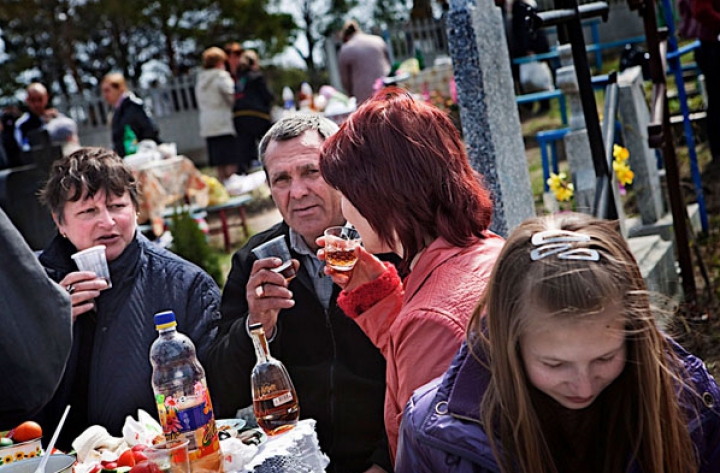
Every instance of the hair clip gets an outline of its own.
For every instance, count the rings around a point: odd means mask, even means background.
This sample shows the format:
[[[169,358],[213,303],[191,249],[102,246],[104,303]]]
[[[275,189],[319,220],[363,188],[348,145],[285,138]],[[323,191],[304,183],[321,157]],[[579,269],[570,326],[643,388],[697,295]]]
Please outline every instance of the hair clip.
[[[548,244],[532,250],[530,255],[532,260],[535,261],[542,259],[548,256],[566,251],[572,248],[570,244],[566,243],[558,243],[554,244]]]
[[[584,234],[563,230],[546,230],[532,234],[531,243],[535,246],[545,245],[551,243],[587,242],[590,242],[590,237]]]
[[[532,261],[537,261],[552,255],[557,254],[558,259],[571,260],[598,261],[600,256],[597,250],[589,248],[573,248],[572,243],[586,243],[591,241],[590,236],[574,232],[562,230],[546,230],[532,234],[531,243],[538,247],[531,250],[530,256]]]
[[[558,259],[573,260],[598,261],[600,256],[598,251],[594,249],[584,248],[577,248],[558,254]]]

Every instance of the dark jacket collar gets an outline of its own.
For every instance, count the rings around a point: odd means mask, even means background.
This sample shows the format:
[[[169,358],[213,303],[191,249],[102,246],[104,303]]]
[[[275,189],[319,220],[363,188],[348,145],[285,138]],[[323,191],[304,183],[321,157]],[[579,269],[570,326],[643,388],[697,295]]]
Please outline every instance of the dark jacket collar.
[[[53,280],[58,281],[62,279],[66,274],[79,270],[70,256],[79,250],[67,239],[57,234],[45,250],[40,255],[39,260]],[[109,263],[110,274],[112,281],[119,281],[124,280],[135,271],[137,270],[140,262],[141,245],[150,243],[141,233],[137,232],[135,237],[129,244],[117,259]]]

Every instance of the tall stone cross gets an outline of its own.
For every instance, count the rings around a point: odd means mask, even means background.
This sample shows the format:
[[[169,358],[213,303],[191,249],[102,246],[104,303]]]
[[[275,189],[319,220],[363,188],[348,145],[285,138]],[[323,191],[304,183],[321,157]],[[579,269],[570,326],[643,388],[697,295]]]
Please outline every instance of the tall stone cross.
[[[449,51],[452,57],[464,137],[471,165],[484,176],[484,183],[491,193],[494,204],[493,220],[491,230],[504,236],[525,219],[535,215],[528,167],[515,97],[510,61],[501,12],[492,0],[451,0],[447,23]]]

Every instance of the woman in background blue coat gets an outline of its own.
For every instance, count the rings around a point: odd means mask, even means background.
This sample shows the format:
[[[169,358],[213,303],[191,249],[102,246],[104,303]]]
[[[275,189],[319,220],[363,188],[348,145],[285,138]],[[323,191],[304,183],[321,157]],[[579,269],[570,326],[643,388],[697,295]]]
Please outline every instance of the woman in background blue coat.
[[[40,415],[41,424],[47,428],[56,425],[67,403],[73,406],[58,442],[58,448],[69,449],[71,443],[88,425],[104,426],[112,436],[122,436],[121,430],[128,415],[136,416],[139,408],[157,417],[157,409],[151,385],[152,368],[149,361],[150,345],[158,337],[153,317],[159,311],[174,310],[178,324],[178,330],[188,335],[194,343],[201,361],[206,350],[214,338],[219,314],[220,292],[214,280],[199,267],[149,242],[136,228],[138,193],[137,183],[130,170],[115,152],[101,148],[82,148],[55,162],[41,196],[51,212],[59,232],[40,257],[40,261],[52,278],[71,294],[73,326],[73,345],[63,379],[53,399]],[[79,271],[71,257],[74,252],[104,244],[110,272],[111,287],[93,272]]]
[[[417,390],[405,409],[395,472],[463,472],[578,473],[610,472],[655,473],[720,472],[720,390],[701,362],[657,330],[640,271],[624,239],[611,223],[580,214],[567,214],[527,220],[513,232],[500,256],[486,292],[469,325],[467,339],[445,376]]]

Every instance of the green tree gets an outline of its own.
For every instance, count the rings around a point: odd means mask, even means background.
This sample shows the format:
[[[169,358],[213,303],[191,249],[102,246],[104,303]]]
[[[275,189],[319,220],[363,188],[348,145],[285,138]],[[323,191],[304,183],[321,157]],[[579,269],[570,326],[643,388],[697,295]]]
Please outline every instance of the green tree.
[[[407,20],[410,9],[409,2],[406,0],[390,0],[386,1],[378,0],[373,9],[373,21],[376,26],[386,27],[396,23],[403,22]]]
[[[173,239],[171,250],[183,258],[197,265],[203,269],[222,287],[224,282],[222,270],[218,256],[212,249],[209,244],[205,235],[189,212],[185,211],[178,212],[172,215],[172,231]]]
[[[303,51],[297,45],[293,46],[305,63],[312,84],[317,87],[320,82],[319,63],[316,59],[317,50],[321,47],[325,38],[340,30],[350,11],[359,4],[358,0],[301,0],[297,23],[307,45],[307,50]]]
[[[246,42],[251,40],[261,57],[271,57],[282,52],[295,41],[298,27],[291,13],[275,12],[277,0],[220,0],[217,2],[218,16],[208,27],[205,34],[203,45],[220,44],[230,41]]]
[[[274,0],[110,0],[1,0],[0,5],[0,27],[7,57],[0,70],[0,96],[10,97],[32,80],[42,81],[53,92],[67,93],[96,87],[100,78],[112,70],[121,71],[130,82],[137,82],[142,72],[142,66],[153,59],[167,65],[172,74],[180,74],[186,67],[197,65],[201,50],[210,45],[220,45],[227,41],[253,40],[261,53],[270,56],[283,50],[292,42],[297,28],[290,14],[271,12]]]
[[[71,19],[74,12],[72,4],[69,0],[3,0],[0,4],[0,27],[8,59],[0,69],[0,95],[6,96],[11,95],[19,88],[26,84],[21,83],[21,73],[26,72],[23,83],[35,80],[48,84],[55,82],[58,76],[70,75],[78,87],[82,84],[75,54],[75,42],[80,30]],[[66,92],[68,87],[67,82],[58,83],[60,91]]]

